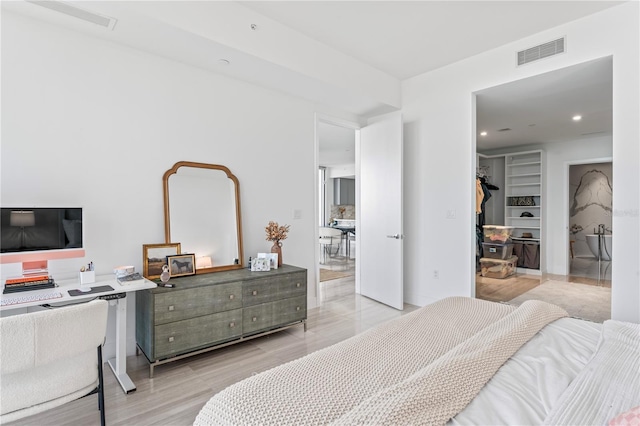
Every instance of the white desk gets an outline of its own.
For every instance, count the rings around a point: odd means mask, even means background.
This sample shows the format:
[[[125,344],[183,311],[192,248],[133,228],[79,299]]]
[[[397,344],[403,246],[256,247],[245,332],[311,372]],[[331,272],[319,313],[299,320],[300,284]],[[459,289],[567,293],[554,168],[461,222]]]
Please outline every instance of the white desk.
[[[156,284],[146,279],[120,284],[113,275],[96,276],[96,282],[86,286],[91,287],[109,285],[115,290],[97,293],[86,293],[76,296],[70,296],[67,291],[80,288],[79,280],[66,280],[56,281],[59,287],[53,288],[5,294],[0,295],[0,299],[10,299],[27,294],[50,293],[56,291],[62,294],[61,298],[1,306],[0,312],[16,309],[20,309],[47,304],[54,306],[62,306],[71,303],[85,302],[99,297],[123,293],[129,293],[145,289],[155,288]],[[126,344],[127,340],[126,335],[127,297],[112,300],[116,305],[116,356],[107,361],[117,379],[126,394],[133,391],[137,388],[126,373]]]

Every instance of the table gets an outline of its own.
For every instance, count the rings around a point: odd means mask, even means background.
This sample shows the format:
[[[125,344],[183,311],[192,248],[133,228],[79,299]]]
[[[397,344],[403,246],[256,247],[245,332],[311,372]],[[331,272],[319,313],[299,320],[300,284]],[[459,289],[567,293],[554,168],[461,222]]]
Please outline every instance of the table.
[[[155,283],[145,279],[127,282],[120,284],[113,275],[96,276],[96,283],[85,284],[82,288],[109,285],[115,290],[95,293],[86,293],[76,296],[69,295],[69,290],[80,289],[80,280],[65,280],[57,281],[58,287],[54,288],[4,294],[0,295],[0,299],[4,300],[32,294],[46,294],[56,291],[62,294],[61,298],[22,303],[13,305],[0,306],[0,312],[6,312],[12,310],[38,306],[47,304],[53,306],[63,306],[70,303],[87,302],[99,297],[116,304],[116,352],[115,357],[108,360],[107,362],[125,393],[136,391],[136,386],[126,373],[126,335],[127,293],[158,287]]]
[[[350,257],[350,244],[349,233],[353,233],[355,236],[356,230],[355,226],[333,225],[331,227],[342,231],[342,237],[345,238],[345,246],[346,256],[348,260]]]

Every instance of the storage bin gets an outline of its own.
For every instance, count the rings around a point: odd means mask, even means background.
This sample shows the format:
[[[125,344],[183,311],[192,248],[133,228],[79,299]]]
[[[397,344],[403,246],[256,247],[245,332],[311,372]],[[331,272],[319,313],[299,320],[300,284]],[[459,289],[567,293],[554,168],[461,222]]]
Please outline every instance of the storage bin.
[[[483,257],[487,258],[498,259],[508,259],[512,256],[513,252],[514,245],[510,243],[504,244],[486,243],[482,243],[483,249]]]
[[[510,242],[511,236],[515,228],[514,226],[485,225],[483,226],[484,234],[484,242],[489,243],[495,243],[502,244]]]
[[[483,277],[494,278],[505,278],[515,274],[518,259],[516,256],[512,256],[508,259],[502,260],[503,259],[480,258],[481,268],[481,274]]]

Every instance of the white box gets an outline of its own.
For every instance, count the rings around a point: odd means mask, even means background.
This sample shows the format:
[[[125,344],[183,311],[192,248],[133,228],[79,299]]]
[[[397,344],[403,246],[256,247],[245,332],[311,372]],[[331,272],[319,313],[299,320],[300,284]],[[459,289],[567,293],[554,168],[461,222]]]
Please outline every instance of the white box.
[[[81,285],[92,284],[90,283],[95,283],[95,271],[83,271],[85,272],[80,272],[80,281]]]

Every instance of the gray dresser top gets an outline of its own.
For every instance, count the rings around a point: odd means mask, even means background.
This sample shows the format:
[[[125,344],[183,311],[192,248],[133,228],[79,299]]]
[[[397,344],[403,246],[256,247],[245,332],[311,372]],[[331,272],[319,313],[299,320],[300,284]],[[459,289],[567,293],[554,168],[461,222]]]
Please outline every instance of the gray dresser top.
[[[183,277],[173,278],[168,282],[176,287],[171,288],[159,287],[149,290],[156,294],[175,291],[179,290],[226,283],[230,282],[247,281],[258,279],[263,279],[295,273],[306,272],[306,269],[288,265],[283,265],[277,269],[261,272],[253,272],[246,268],[228,271],[217,272]]]

